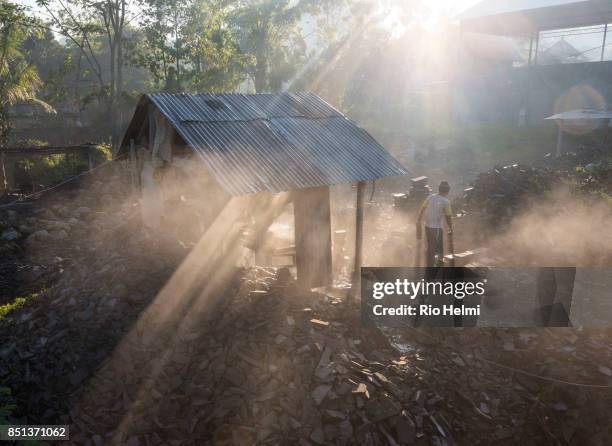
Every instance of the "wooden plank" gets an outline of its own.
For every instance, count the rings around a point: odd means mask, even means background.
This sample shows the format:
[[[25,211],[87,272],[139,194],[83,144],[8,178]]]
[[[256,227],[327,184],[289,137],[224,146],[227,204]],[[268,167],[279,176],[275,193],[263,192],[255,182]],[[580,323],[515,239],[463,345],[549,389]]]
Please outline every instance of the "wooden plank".
[[[96,146],[94,145],[82,145],[80,146],[61,146],[57,147],[51,146],[29,147],[8,147],[0,149],[0,153],[19,155],[24,157],[37,155],[41,156],[53,154],[62,154],[78,152],[87,152],[91,148]]]
[[[330,195],[329,186],[294,191],[294,206],[296,261],[298,281],[304,288],[311,288],[329,285],[332,280],[331,230]]]

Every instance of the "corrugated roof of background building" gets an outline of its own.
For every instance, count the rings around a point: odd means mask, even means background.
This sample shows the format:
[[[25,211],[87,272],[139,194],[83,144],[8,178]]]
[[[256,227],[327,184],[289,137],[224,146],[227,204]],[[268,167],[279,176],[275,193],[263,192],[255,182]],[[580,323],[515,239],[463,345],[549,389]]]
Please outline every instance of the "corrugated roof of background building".
[[[582,27],[606,24],[612,22],[612,2],[608,0],[484,0],[455,17],[459,20],[462,29],[466,31],[500,35],[529,37],[534,33],[540,31]]]
[[[127,149],[130,140],[144,123],[146,105],[151,102],[161,111],[185,142],[199,154],[219,183],[232,195],[238,195],[265,191],[278,192],[296,189],[372,180],[389,176],[405,175],[409,172],[397,161],[368,133],[317,96],[309,93],[251,94],[173,94],[158,93],[143,96],[123,140],[122,150]]]

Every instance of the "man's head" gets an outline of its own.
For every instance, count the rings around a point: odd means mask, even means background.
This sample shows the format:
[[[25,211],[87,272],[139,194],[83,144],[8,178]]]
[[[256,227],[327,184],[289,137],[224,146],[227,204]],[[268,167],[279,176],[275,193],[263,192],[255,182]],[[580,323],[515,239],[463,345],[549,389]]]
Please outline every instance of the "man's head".
[[[438,190],[440,195],[447,196],[450,191],[450,186],[448,182],[446,181],[442,181],[439,185]]]

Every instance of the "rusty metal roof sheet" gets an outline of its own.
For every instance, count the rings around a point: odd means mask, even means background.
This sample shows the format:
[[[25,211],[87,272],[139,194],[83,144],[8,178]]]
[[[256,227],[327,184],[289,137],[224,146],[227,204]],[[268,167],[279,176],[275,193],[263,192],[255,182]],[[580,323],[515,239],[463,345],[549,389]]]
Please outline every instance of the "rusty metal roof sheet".
[[[170,94],[158,93],[143,96],[124,138],[122,147],[123,151],[142,125],[147,114],[142,110],[150,102],[161,111],[185,142],[200,155],[216,179],[229,194],[236,195],[266,191],[277,192],[295,189],[371,180],[389,176],[405,175],[409,172],[387,152],[374,138],[316,95],[308,93],[254,94]]]

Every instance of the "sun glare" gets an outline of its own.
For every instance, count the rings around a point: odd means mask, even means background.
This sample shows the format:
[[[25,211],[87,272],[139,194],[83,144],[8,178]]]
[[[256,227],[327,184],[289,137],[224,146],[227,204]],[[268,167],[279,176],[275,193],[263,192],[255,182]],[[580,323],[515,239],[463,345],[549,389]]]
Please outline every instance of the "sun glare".
[[[479,2],[479,0],[422,0],[417,2],[413,10],[407,13],[402,5],[401,0],[397,0],[396,5],[392,6],[387,13],[383,21],[383,26],[391,32],[394,37],[400,37],[411,26],[419,26],[431,32],[443,30],[446,24],[452,21],[456,15]]]

